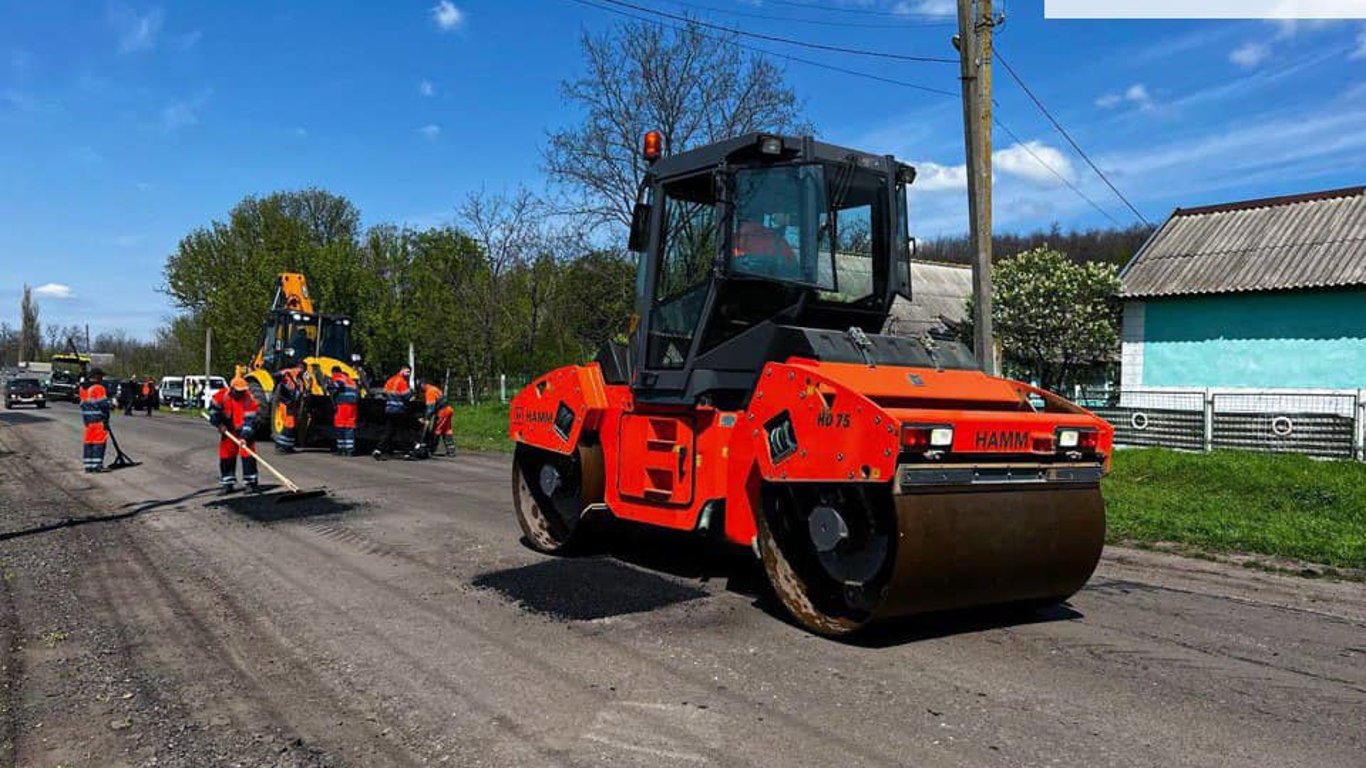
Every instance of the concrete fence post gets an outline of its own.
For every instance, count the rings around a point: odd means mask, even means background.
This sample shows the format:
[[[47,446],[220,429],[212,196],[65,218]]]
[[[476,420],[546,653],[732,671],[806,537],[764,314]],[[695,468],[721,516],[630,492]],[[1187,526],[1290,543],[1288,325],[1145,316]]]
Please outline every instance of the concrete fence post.
[[[1203,451],[1210,452],[1213,448],[1214,395],[1211,389],[1206,388],[1203,393]]]
[[[1355,458],[1359,461],[1366,461],[1366,389],[1360,389],[1356,391],[1355,400],[1353,433],[1354,447],[1353,452]]]
[[[507,380],[505,374],[500,374],[499,378],[500,384],[500,399],[502,403],[507,403],[508,400],[507,395]]]

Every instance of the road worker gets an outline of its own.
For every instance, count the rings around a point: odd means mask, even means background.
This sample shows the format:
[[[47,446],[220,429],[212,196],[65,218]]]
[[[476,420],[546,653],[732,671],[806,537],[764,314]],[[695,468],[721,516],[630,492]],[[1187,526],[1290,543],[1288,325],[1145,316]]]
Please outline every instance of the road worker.
[[[259,490],[254,435],[258,404],[250,392],[246,381],[240,374],[232,379],[229,388],[218,391],[213,397],[209,410],[210,421],[220,432],[219,457],[220,479],[220,492],[226,494],[233,490],[236,477],[236,458],[241,455],[242,479],[247,488],[254,492]],[[230,435],[246,445],[249,452],[243,452]]]
[[[434,435],[444,444],[444,455],[448,457],[455,455],[455,447],[452,428],[453,408],[443,397],[435,414],[435,420],[433,430]]]
[[[405,411],[412,394],[410,383],[411,368],[405,364],[398,372],[387,380],[384,387],[384,398],[385,430],[383,438],[373,453],[374,459],[381,460],[385,458],[392,452],[394,440],[400,432]]]
[[[355,381],[339,366],[333,366],[329,388],[334,404],[333,424],[335,435],[335,452],[342,456],[354,456],[359,392]]]
[[[153,410],[157,405],[158,392],[155,383],[151,377],[147,377],[141,384],[142,403],[145,410],[145,415],[150,416]]]
[[[129,380],[120,384],[120,390],[126,391],[126,399],[123,403],[124,415],[132,415],[137,406],[141,383],[136,373]]]
[[[83,452],[84,472],[95,473],[104,471],[104,456],[109,435],[107,427],[112,407],[108,394],[103,384],[103,371],[98,368],[90,370],[86,384],[79,390],[80,410],[84,426],[83,443]]]
[[[274,435],[275,450],[282,453],[291,453],[295,451],[296,437],[296,420],[300,403],[303,396],[302,370],[298,366],[281,370],[276,386],[280,392],[276,402],[275,419],[279,426]]]
[[[445,456],[452,456],[454,447],[451,435],[451,417],[453,413],[442,390],[431,383],[424,383],[422,389],[425,407],[424,416],[425,429],[430,430],[435,437],[443,440],[445,447]],[[425,450],[425,439],[426,435],[424,429],[423,446]]]

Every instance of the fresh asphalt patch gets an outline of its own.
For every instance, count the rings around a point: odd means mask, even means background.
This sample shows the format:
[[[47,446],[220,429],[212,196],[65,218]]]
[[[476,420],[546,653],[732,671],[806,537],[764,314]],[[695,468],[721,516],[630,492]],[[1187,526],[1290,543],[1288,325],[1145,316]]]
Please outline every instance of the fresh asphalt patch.
[[[279,486],[262,486],[262,493],[229,495],[207,503],[205,507],[225,509],[259,523],[275,523],[326,516],[338,516],[361,509],[368,505],[328,495],[294,501],[283,501],[285,491],[275,491]]]
[[[657,610],[668,606],[700,599],[709,594],[705,591],[627,566],[606,558],[561,558],[483,574],[471,581],[474,586],[494,590],[534,612],[569,621],[586,621]]]

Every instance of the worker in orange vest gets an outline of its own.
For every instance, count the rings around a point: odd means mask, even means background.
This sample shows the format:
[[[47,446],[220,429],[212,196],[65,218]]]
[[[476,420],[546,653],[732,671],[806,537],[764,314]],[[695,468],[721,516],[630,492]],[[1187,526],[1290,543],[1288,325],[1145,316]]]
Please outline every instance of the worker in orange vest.
[[[434,435],[442,441],[444,448],[444,455],[448,457],[455,455],[456,451],[453,436],[452,422],[453,418],[453,408],[443,397],[435,413]]]
[[[141,391],[146,416],[150,416],[155,405],[157,393],[155,384],[152,378],[148,377],[142,382]]]
[[[333,424],[335,435],[335,449],[338,454],[345,457],[354,455],[359,392],[355,381],[339,366],[333,366],[331,373],[330,391],[334,402]]]
[[[87,383],[79,390],[80,410],[84,426],[83,441],[83,453],[84,471],[90,473],[104,472],[104,458],[109,434],[107,426],[111,411],[111,402],[103,383],[103,370],[96,368],[89,371]]]
[[[409,379],[412,370],[405,364],[398,372],[387,380],[384,386],[384,396],[385,432],[383,438],[373,453],[375,460],[384,460],[392,451],[393,441],[400,431],[405,409],[412,395]]]
[[[235,376],[232,380],[229,388],[218,391],[213,397],[209,410],[210,421],[218,430],[221,436],[219,446],[220,492],[226,494],[233,490],[236,477],[236,460],[240,453],[242,468],[242,480],[250,491],[259,491],[259,483],[255,453],[254,431],[258,410],[257,402],[250,392],[246,380],[240,376]],[[230,429],[251,453],[241,451],[238,443],[228,437]]]
[[[273,434],[276,451],[283,453],[291,453],[295,451],[296,435],[296,418],[303,395],[303,385],[300,368],[296,367],[282,370],[276,386],[280,391],[276,401],[276,418],[281,427]]]

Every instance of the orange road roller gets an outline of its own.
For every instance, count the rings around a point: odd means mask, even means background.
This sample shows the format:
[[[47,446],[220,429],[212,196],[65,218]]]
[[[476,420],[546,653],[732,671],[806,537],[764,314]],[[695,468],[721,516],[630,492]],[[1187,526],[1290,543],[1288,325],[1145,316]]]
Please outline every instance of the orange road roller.
[[[1049,392],[981,372],[968,348],[955,340],[881,335],[896,296],[911,297],[906,193],[916,171],[890,156],[873,155],[801,137],[751,134],[662,158],[657,135],[647,134],[644,155],[649,165],[635,203],[628,247],[638,258],[636,313],[628,337],[606,344],[591,363],[551,370],[511,400],[510,437],[516,442],[511,491],[525,538],[542,553],[564,552],[592,530],[580,522],[594,511],[632,522],[713,536],[755,550],[782,605],[803,626],[822,635],[842,636],[884,619],[972,606],[1065,600],[1083,586],[1098,563],[1106,521],[1100,487],[1113,443],[1113,428],[1093,414]]]

